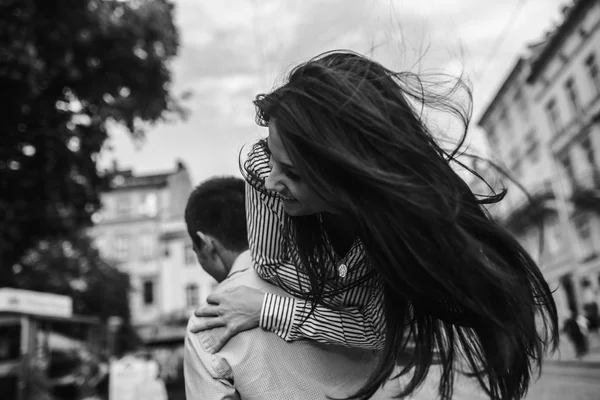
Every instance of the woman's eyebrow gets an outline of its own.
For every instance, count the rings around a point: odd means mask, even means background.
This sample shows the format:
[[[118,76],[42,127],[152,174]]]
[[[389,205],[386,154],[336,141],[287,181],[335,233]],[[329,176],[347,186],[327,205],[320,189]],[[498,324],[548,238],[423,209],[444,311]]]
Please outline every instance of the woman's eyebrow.
[[[268,137],[264,141],[266,149],[272,159],[274,159],[280,164],[287,169],[291,171],[295,171],[295,167],[291,164],[284,162],[280,161],[276,156],[275,157],[271,150],[268,143]]]

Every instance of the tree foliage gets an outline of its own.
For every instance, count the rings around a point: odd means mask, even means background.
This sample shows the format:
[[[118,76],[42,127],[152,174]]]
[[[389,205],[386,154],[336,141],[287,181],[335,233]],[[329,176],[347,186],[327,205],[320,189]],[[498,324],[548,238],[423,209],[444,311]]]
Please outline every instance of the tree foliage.
[[[43,240],[25,254],[20,263],[14,266],[15,274],[15,281],[20,288],[37,291],[45,291],[70,296],[73,300],[75,314],[105,316],[117,315],[129,319],[129,311],[126,307],[129,287],[129,278],[127,274],[110,265],[101,258],[98,251],[93,247],[90,239],[84,235],[73,235],[75,236]]]
[[[96,316],[104,320],[112,316],[118,316],[123,319],[125,332],[121,337],[126,343],[121,343],[121,348],[131,348],[134,344],[135,336],[131,330],[130,323],[129,295],[130,287],[129,276],[115,267],[104,261],[90,239],[83,233],[76,232],[68,236],[60,237],[49,240],[41,240],[23,256],[20,263],[14,266],[14,286],[24,289],[67,295],[73,299],[73,310],[75,314]]]
[[[25,253],[41,239],[69,237],[91,223],[91,215],[100,207],[99,193],[104,186],[96,164],[112,124],[123,126],[136,138],[143,137],[144,127],[170,117],[184,114],[179,102],[171,93],[170,62],[177,53],[179,42],[178,34],[173,22],[173,5],[167,0],[5,0],[0,3],[0,135],[0,257],[0,286],[14,285],[14,267]]]

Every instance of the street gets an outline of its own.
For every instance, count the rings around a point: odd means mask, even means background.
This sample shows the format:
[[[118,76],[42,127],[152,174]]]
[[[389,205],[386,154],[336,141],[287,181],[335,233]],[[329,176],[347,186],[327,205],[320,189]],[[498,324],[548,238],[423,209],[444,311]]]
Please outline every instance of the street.
[[[549,361],[544,366],[542,377],[531,388],[526,400],[600,400],[600,363],[555,362]]]

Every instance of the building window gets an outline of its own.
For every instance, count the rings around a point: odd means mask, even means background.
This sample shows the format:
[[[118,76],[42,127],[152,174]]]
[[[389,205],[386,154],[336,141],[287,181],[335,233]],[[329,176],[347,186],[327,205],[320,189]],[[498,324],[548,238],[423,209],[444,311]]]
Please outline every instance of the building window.
[[[185,264],[188,265],[195,265],[197,261],[197,258],[193,248],[193,245],[191,243],[189,244],[186,243],[184,247],[184,252]]]
[[[581,143],[581,146],[586,155],[586,158],[588,163],[590,167],[596,167],[596,162],[594,149],[591,142],[590,138],[588,134],[583,140]]]
[[[585,218],[579,218],[578,220],[577,218],[575,225],[576,225],[576,229],[580,238],[584,240],[590,239],[591,235],[590,227],[589,223],[589,219]]]
[[[547,249],[549,254],[557,254],[561,250],[563,237],[561,228],[559,223],[557,219],[552,219],[554,220],[549,221],[548,225],[544,227],[544,238],[547,245]]]
[[[552,192],[553,190],[553,185],[551,180],[549,179],[544,179],[540,187],[541,187],[544,192]]]
[[[502,105],[500,112],[499,117],[502,124],[505,130],[506,130],[507,136],[512,136],[512,130],[511,132],[512,127],[508,113],[507,107],[503,106]]]
[[[489,126],[486,130],[487,134],[487,136],[490,147],[494,148],[497,147],[498,143],[498,139],[496,133],[496,132],[493,126]]]
[[[553,99],[547,103],[546,108],[546,112],[549,119],[550,125],[555,134],[559,132],[561,128],[561,124],[559,112],[558,107],[555,100]]]
[[[124,259],[128,258],[129,254],[130,246],[130,240],[129,236],[124,234],[121,234],[116,236],[116,255],[118,259]]]
[[[147,306],[152,305],[155,303],[155,285],[154,280],[150,279],[148,279],[143,282],[143,304]]]
[[[598,65],[594,53],[587,58],[585,63],[588,71],[588,74],[596,90],[596,94],[600,94],[600,78]]]
[[[118,214],[121,215],[125,215],[130,213],[131,209],[131,199],[129,195],[121,195],[117,197],[116,202],[116,209]]]
[[[526,143],[526,153],[528,157],[531,162],[535,163],[539,161],[539,141],[534,130],[526,135],[525,141]]]
[[[521,88],[517,88],[515,92],[514,99],[515,103],[520,114],[522,118],[526,121],[529,115],[529,111],[527,103],[524,98],[522,89]]]
[[[561,160],[561,164],[562,164],[565,171],[569,179],[573,179],[574,176],[572,163],[569,157],[568,156]]]
[[[138,209],[139,214],[144,215],[151,217],[156,216],[158,212],[158,208],[157,195],[154,193],[146,193],[141,195],[139,208]]]
[[[574,223],[579,239],[581,253],[580,255],[583,259],[587,259],[589,256],[594,254],[594,247],[591,228],[589,215],[582,215],[575,219]]]
[[[146,233],[141,235],[140,240],[141,253],[141,257],[145,259],[152,258],[154,254],[155,241],[153,235],[148,233]]]
[[[199,289],[197,285],[195,284],[190,284],[188,285],[187,285],[185,290],[186,296],[186,303],[188,308],[195,307],[199,306]]]
[[[578,93],[576,88],[574,79],[571,78],[566,81],[565,86],[570,103],[573,111],[575,115],[581,114],[582,108]]]

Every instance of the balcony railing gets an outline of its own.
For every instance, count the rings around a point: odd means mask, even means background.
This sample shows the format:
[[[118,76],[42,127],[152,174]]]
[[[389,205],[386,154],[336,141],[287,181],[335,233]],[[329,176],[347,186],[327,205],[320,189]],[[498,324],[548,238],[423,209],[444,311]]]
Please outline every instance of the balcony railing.
[[[552,189],[552,184],[548,181],[543,181],[528,191],[529,198],[526,197],[521,201],[513,206],[503,221],[510,229],[518,231],[531,224],[537,221],[546,214],[555,210],[553,202],[554,198],[554,193]]]
[[[587,173],[573,178],[572,182],[573,184],[573,192],[571,199],[575,205],[583,208],[600,209],[600,169],[595,169]]]
[[[585,127],[591,124],[596,117],[598,110],[600,107],[600,94],[593,99],[575,116],[566,123],[556,130],[551,139],[551,143],[554,144],[562,137],[567,136],[571,136],[575,134]]]

